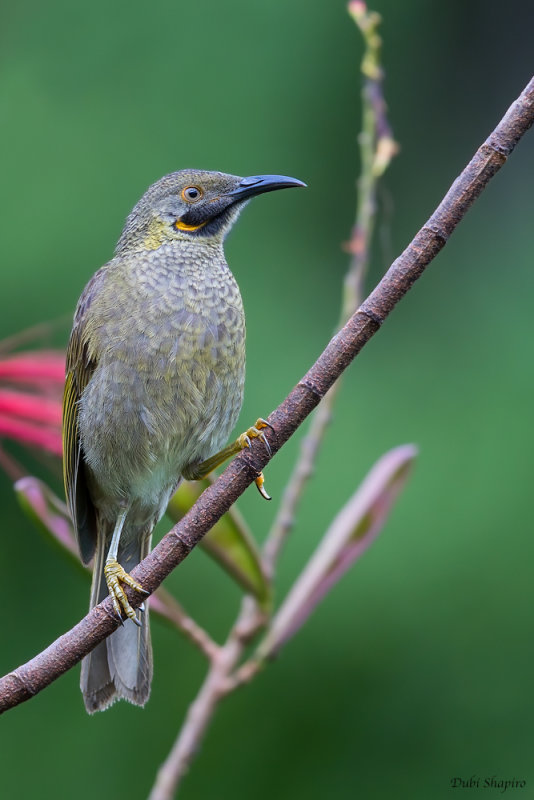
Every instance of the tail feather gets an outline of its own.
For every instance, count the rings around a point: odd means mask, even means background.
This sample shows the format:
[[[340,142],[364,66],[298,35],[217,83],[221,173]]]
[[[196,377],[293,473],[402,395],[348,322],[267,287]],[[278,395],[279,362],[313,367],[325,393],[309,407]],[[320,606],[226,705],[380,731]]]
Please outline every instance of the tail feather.
[[[122,626],[83,659],[81,671],[81,688],[86,708],[89,713],[106,709],[118,699],[123,698],[134,704],[143,706],[149,698],[152,675],[152,654],[149,623],[148,604],[145,604],[145,611],[139,613],[140,628],[127,618]],[[109,594],[103,570],[110,537],[99,533],[94,562],[90,605],[91,609]],[[133,539],[129,537],[124,537],[129,543],[123,548],[119,547],[118,561],[128,573],[147,555],[150,549],[150,537],[140,536]]]

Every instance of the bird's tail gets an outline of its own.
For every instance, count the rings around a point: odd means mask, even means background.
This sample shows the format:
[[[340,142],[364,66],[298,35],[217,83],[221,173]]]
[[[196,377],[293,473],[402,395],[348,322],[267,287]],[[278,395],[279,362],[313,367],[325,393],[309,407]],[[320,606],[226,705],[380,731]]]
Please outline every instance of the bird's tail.
[[[145,611],[138,614],[141,628],[129,619],[82,660],[81,675],[81,688],[86,708],[89,713],[106,709],[116,700],[122,698],[142,707],[149,698],[153,668],[148,613],[148,603],[145,603]],[[93,571],[90,608],[98,604],[109,594],[103,570],[112,532],[99,529]],[[127,543],[119,549],[117,561],[129,573],[150,551],[150,536],[124,536],[125,530],[123,536]]]

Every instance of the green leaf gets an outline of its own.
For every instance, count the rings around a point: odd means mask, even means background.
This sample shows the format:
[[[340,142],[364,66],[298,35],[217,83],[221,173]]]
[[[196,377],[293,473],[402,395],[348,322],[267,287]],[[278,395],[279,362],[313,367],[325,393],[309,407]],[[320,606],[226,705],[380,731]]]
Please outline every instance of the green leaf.
[[[246,523],[237,509],[233,506],[215,525],[203,539],[200,546],[238,583],[245,592],[254,596],[264,611],[268,612],[271,606],[271,587],[262,569],[260,554]],[[167,513],[173,522],[178,522],[192,506],[210,482],[205,480],[196,482],[183,481],[168,505]]]

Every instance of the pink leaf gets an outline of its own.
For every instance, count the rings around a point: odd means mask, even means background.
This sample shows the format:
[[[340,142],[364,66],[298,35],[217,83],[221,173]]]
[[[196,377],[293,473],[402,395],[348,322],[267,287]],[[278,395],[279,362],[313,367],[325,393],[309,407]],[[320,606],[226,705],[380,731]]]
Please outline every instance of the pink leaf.
[[[31,422],[23,421],[4,414],[0,414],[0,437],[6,437],[28,445],[33,445],[56,455],[61,456],[62,452],[62,446],[61,433],[59,428],[40,426]]]
[[[62,407],[59,401],[38,395],[19,392],[4,389],[0,389],[0,414],[8,415],[12,414],[16,416],[28,418],[33,421],[57,426],[61,426]]]
[[[18,499],[23,509],[45,534],[58,542],[78,559],[78,550],[74,538],[71,520],[66,506],[52,491],[45,483],[32,476],[27,476],[18,480],[14,486]]]
[[[62,386],[65,378],[65,357],[63,353],[52,351],[34,351],[6,358],[0,360],[0,379],[32,383],[44,381],[51,381]]]
[[[403,445],[387,453],[376,463],[355,493],[333,521],[308,563],[275,616],[271,628],[259,650],[259,655],[263,658],[274,655],[281,647],[305,622],[321,600],[331,588],[364,552],[382,529],[389,513],[399,493],[405,484],[417,452],[413,445]]]

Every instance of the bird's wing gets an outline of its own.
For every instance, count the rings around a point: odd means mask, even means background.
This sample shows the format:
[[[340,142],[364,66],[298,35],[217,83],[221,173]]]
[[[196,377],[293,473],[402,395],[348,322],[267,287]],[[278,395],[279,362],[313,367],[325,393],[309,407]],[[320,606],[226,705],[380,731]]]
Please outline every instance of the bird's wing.
[[[87,312],[104,276],[104,268],[94,275],[81,296],[76,312],[72,331],[67,351],[66,366],[66,376],[63,400],[63,473],[67,503],[71,514],[81,556],[83,562],[88,563],[94,554],[96,542],[96,519],[95,510],[89,494],[85,473],[85,465],[81,449],[78,426],[79,401],[97,365],[96,360],[89,355],[86,333]]]

